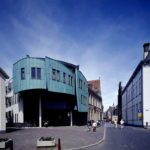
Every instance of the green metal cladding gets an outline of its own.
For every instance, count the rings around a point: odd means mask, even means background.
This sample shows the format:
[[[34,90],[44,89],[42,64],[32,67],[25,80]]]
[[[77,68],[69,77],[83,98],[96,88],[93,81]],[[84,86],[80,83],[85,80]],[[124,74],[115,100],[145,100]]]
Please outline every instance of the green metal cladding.
[[[77,68],[75,72],[76,74],[76,90],[77,88],[76,93],[77,99],[78,111],[81,112],[88,112],[88,84],[86,79],[81,72],[80,72]],[[82,81],[82,88],[80,88],[79,83],[79,79],[83,80]],[[83,104],[82,102],[81,97],[84,96],[85,98],[85,100]]]
[[[68,94],[75,95],[77,99],[77,107],[79,112],[87,112],[88,110],[88,97],[87,80],[79,70],[76,66],[74,69],[76,71],[74,71],[65,65],[60,61],[55,60],[48,57],[42,58],[27,57],[22,59],[21,59],[14,64],[13,67],[13,85],[14,93],[17,93],[25,90],[38,89],[44,89],[51,92],[63,93]],[[32,79],[31,74],[31,68],[41,68],[41,75],[40,79]],[[60,77],[60,81],[54,80],[52,78],[52,69],[59,70]],[[24,68],[24,79],[21,79],[21,68]],[[69,78],[71,75],[73,82],[72,86],[68,84]],[[82,80],[83,86],[82,90],[79,86],[79,80]],[[66,75],[66,83],[63,82],[63,73],[67,74]],[[86,102],[83,104],[81,101],[81,97],[84,96]]]

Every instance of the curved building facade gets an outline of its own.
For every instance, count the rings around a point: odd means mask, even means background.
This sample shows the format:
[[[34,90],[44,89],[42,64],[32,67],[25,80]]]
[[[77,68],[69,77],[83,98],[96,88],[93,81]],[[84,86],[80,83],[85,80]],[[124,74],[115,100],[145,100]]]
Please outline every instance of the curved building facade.
[[[16,62],[13,66],[13,85],[14,93],[20,93],[23,104],[23,123],[29,123],[34,124],[37,126],[43,126],[44,121],[48,121],[50,125],[85,124],[87,120],[88,104],[88,84],[86,79],[80,70],[78,66],[68,63],[61,61],[55,60],[48,57],[42,58],[37,58],[28,56]]]

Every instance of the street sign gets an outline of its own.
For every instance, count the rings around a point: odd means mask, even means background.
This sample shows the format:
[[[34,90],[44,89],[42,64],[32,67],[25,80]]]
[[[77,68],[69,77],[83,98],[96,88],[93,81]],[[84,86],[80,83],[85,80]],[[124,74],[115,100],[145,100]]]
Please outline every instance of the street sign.
[[[142,113],[138,113],[138,117],[141,118],[142,117]]]
[[[141,109],[138,109],[138,117],[141,118],[142,117],[142,113]]]

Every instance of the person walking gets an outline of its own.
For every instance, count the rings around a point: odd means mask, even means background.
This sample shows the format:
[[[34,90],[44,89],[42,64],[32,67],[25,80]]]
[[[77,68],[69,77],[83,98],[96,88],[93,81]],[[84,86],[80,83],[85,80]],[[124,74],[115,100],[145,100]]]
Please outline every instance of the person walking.
[[[114,128],[117,128],[117,120],[115,118],[114,123]]]
[[[124,121],[121,119],[120,123],[121,125],[121,130],[123,127]]]
[[[90,132],[91,130],[90,121],[87,122],[87,126],[89,130]]]
[[[96,132],[97,123],[95,121],[92,125],[93,128],[93,132]]]

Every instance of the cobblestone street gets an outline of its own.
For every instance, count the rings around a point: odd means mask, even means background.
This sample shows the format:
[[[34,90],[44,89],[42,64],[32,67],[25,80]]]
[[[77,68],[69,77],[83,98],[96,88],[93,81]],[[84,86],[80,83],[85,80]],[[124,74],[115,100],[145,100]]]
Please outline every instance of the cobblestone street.
[[[36,145],[36,140],[42,136],[52,136],[56,139],[56,143],[58,142],[58,138],[62,139],[61,140],[61,145],[62,149],[68,149],[73,148],[80,147],[98,142],[99,140],[103,138],[104,127],[99,127],[96,132],[90,131],[89,132],[87,126],[75,126],[71,127],[67,126],[68,127],[57,127],[39,128],[26,128],[19,130],[14,131],[9,133],[4,134],[0,134],[0,137],[5,137],[13,139],[14,143],[14,150],[34,150],[39,149],[43,150],[54,149],[58,149],[56,148],[37,148]]]

